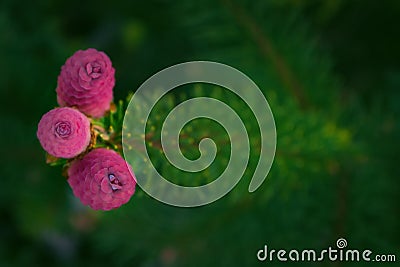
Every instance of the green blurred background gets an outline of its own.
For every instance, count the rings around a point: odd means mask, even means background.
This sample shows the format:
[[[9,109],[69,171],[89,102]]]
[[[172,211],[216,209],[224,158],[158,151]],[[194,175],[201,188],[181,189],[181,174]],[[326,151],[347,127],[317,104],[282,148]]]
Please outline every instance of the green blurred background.
[[[337,238],[347,238],[349,248],[370,249],[376,254],[396,254],[397,262],[385,266],[397,266],[400,259],[400,184],[399,175],[400,121],[400,2],[395,0],[369,1],[354,0],[188,1],[21,1],[3,0],[0,4],[0,80],[2,108],[0,114],[2,143],[0,201],[0,266],[247,266],[270,265],[309,266],[310,263],[257,262],[256,253],[265,244],[274,249],[313,248],[319,251],[335,244]],[[81,206],[74,197],[59,168],[45,165],[45,156],[36,137],[36,129],[40,116],[56,105],[55,82],[61,66],[76,50],[89,47],[105,51],[111,58],[116,71],[115,99],[122,99],[157,71],[177,63],[194,60],[213,60],[238,68],[254,80],[263,91],[275,116],[278,137],[275,161],[266,181],[254,194],[247,193],[249,174],[223,199],[204,207],[188,209],[167,206],[148,197],[139,189],[128,204],[115,211],[95,212]],[[376,263],[325,262],[312,264],[318,266],[376,266]]]

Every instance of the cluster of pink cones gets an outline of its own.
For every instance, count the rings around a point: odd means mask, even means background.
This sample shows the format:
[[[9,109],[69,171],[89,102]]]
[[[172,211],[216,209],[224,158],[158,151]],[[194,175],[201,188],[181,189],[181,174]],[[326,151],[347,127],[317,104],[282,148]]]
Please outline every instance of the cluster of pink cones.
[[[61,69],[56,90],[57,94],[57,101],[60,107],[55,108],[43,115],[38,125],[37,136],[44,150],[50,155],[56,158],[69,159],[68,172],[68,182],[72,189],[75,196],[79,198],[84,205],[88,205],[95,210],[109,210],[117,208],[128,202],[135,191],[136,182],[134,174],[127,162],[115,151],[104,148],[93,148],[90,144],[92,139],[91,118],[99,118],[105,115],[110,108],[113,97],[113,90],[115,82],[115,71],[109,58],[105,53],[92,48],[78,51],[68,59]]]

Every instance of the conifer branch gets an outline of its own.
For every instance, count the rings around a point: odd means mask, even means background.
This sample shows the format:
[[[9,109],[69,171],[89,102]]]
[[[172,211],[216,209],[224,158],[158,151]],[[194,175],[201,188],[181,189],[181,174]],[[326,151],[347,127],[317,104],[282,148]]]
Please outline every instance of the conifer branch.
[[[271,61],[284,85],[287,89],[295,98],[301,109],[307,109],[309,106],[309,102],[306,97],[305,90],[293,72],[285,61],[284,57],[276,50],[271,40],[266,35],[253,18],[248,15],[244,9],[232,0],[221,0],[225,5],[229,9],[236,20],[245,30],[249,32],[250,36],[257,45],[260,51],[267,61]]]

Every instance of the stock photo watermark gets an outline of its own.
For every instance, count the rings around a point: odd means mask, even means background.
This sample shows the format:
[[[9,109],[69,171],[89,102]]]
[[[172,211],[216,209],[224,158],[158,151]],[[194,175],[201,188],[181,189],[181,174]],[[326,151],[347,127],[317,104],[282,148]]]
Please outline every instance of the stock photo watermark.
[[[199,172],[207,168],[215,159],[217,147],[212,138],[203,138],[199,144],[200,157],[194,161],[185,157],[179,147],[179,133],[186,124],[192,120],[200,118],[206,118],[214,121],[221,125],[227,132],[230,140],[231,152],[229,162],[221,175],[213,181],[205,185],[193,187],[181,186],[170,182],[161,175],[153,165],[147,151],[145,138],[146,124],[153,108],[162,97],[170,91],[179,86],[194,83],[205,83],[219,86],[234,93],[242,99],[251,110],[256,119],[260,132],[260,152],[258,162],[248,188],[248,192],[254,192],[265,180],[271,167],[274,158],[276,146],[276,133],[275,124],[272,112],[264,95],[254,82],[245,74],[234,68],[224,64],[206,61],[193,61],[172,66],[157,73],[144,82],[134,94],[129,104],[124,118],[123,131],[123,148],[125,159],[133,166],[148,167],[145,175],[136,174],[137,182],[144,192],[156,199],[167,204],[180,207],[194,207],[209,204],[219,199],[232,190],[242,177],[248,165],[250,154],[249,136],[244,123],[236,112],[227,104],[216,99],[207,97],[197,97],[189,99],[178,105],[169,113],[161,127],[161,143],[164,155],[171,164],[180,170],[190,172]],[[135,149],[130,149],[128,144],[134,142],[134,138],[138,140]],[[232,142],[232,136],[241,141]],[[140,156],[137,151],[145,151]]]
[[[304,262],[337,261],[346,262],[358,262],[362,261],[367,262],[396,262],[396,254],[375,254],[369,249],[362,250],[356,249],[347,249],[347,240],[343,238],[339,238],[336,242],[336,247],[330,247],[321,250],[311,249],[305,249],[301,250],[295,249],[270,249],[267,244],[257,252],[257,259],[262,262],[266,262],[277,261],[284,262],[288,261],[297,262],[299,261]]]

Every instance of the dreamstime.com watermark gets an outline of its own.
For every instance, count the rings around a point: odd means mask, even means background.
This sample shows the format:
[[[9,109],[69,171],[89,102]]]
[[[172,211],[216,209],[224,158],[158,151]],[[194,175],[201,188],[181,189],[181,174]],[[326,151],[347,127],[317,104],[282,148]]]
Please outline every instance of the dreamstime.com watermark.
[[[371,262],[396,262],[396,254],[375,254],[369,249],[362,250],[354,249],[346,249],[347,245],[347,240],[343,238],[339,238],[336,243],[336,247],[329,247],[326,249],[321,250],[309,249],[299,250],[293,249],[289,250],[281,249],[278,250],[274,249],[269,249],[267,245],[263,245],[265,246],[257,252],[257,259],[260,261],[279,261],[283,262],[290,261],[305,261],[309,262],[326,261],[352,261],[356,262],[360,261]]]

